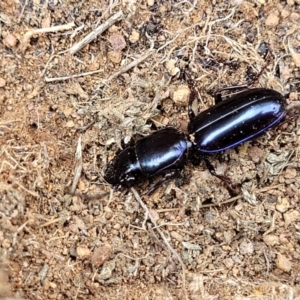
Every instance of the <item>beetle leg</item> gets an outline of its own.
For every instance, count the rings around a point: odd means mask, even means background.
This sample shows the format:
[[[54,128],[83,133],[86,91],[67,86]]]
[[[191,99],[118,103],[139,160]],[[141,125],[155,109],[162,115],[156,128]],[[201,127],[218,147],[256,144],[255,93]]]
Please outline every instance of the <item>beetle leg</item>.
[[[163,178],[162,178],[156,183],[151,187],[150,188],[145,194],[145,195],[149,195],[155,191],[158,187],[162,185],[162,183],[170,179],[175,176],[175,175],[179,173],[179,171],[177,170],[170,170],[169,172],[165,174]]]
[[[190,85],[190,89],[191,89],[189,98],[188,111],[188,115],[190,120],[194,119],[195,118],[195,114],[192,108],[193,101],[194,101],[196,97],[196,93],[195,89],[193,85]]]
[[[231,86],[222,88],[216,91],[215,96],[214,94],[215,104],[217,104],[222,101],[223,101],[222,94],[223,91],[232,90],[247,89],[248,87],[248,85],[238,85],[234,86]]]
[[[212,175],[218,178],[225,183],[228,190],[230,194],[234,195],[234,196],[239,194],[240,192],[240,188],[234,185],[233,184],[230,178],[226,176],[217,174],[214,167],[208,159],[207,157],[204,157],[204,160],[207,168],[211,174]]]

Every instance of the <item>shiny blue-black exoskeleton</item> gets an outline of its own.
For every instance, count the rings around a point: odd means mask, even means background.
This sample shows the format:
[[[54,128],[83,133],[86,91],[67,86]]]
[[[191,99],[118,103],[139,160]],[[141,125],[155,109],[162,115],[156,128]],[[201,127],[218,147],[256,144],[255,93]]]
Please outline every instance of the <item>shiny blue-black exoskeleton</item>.
[[[190,121],[188,125],[188,133],[193,136],[193,143],[199,153],[213,153],[222,151],[234,147],[254,138],[259,136],[280,122],[286,114],[286,102],[285,97],[275,90],[261,88],[247,89],[232,96],[225,100],[222,100],[221,95],[222,91],[230,88],[226,88],[219,91],[216,96],[216,104],[208,109],[195,116],[192,107],[193,96],[190,98],[189,109],[189,115]]]
[[[134,146],[126,148],[117,155],[109,164],[105,172],[104,179],[109,183],[115,186],[120,186],[131,187],[139,181],[153,177],[159,174],[163,174],[164,176],[160,182],[159,182],[150,189],[148,193],[152,192],[160,183],[175,175],[178,171],[182,169],[185,163],[188,149],[191,145],[187,140],[184,134],[171,127],[167,127],[139,140]]]
[[[262,134],[279,123],[285,115],[286,111],[286,102],[284,96],[274,90],[261,88],[251,89],[247,89],[232,96],[229,96],[226,100],[222,100],[221,93],[224,90],[235,88],[235,87],[226,88],[219,91],[216,95],[216,104],[210,108],[202,112],[196,116],[192,109],[192,104],[195,98],[195,91],[192,85],[188,111],[190,120],[188,126],[188,137],[174,128],[170,127],[160,130],[138,141],[134,146],[126,148],[110,162],[105,172],[104,179],[109,183],[118,187],[122,186],[131,187],[139,181],[145,179],[153,177],[159,174],[164,174],[163,178],[148,191],[151,192],[158,187],[160,183],[173,176],[182,169],[188,157],[194,156],[203,157],[210,172],[225,182],[230,186],[230,181],[227,177],[216,174],[213,167],[207,159],[207,154],[218,152],[237,146]]]

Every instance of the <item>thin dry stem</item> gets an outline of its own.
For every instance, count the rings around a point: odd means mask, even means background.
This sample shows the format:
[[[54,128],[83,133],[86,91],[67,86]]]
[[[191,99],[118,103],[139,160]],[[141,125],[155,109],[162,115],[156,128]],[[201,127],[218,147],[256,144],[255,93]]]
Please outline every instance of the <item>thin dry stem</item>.
[[[20,43],[21,43],[20,47],[21,51],[25,51],[29,44],[30,39],[32,36],[41,34],[55,32],[59,31],[63,31],[72,29],[75,25],[75,23],[74,22],[63,25],[60,25],[47,28],[36,29],[34,30],[30,30],[27,32],[25,34],[21,40]]]
[[[183,290],[185,297],[185,299],[188,299],[188,297],[186,289],[186,281],[185,270],[185,266],[180,256],[174,249],[170,244],[165,236],[158,226],[154,218],[149,211],[148,207],[146,205],[142,200],[138,193],[137,192],[134,188],[130,188],[133,193],[136,199],[145,211],[155,228],[163,240],[167,247],[173,255],[177,258],[181,265],[182,269],[182,274]]]
[[[153,53],[153,47],[151,47],[147,53],[139,58],[130,63],[123,68],[112,75],[108,78],[108,81],[110,81],[115,78],[121,74],[128,72],[129,70],[133,68],[139,64],[147,58]]]
[[[119,11],[105,22],[99,26],[93,31],[90,33],[84,38],[79,42],[72,46],[69,51],[70,51],[71,54],[75,54],[76,53],[86,45],[92,41],[99,35],[101,34],[112,25],[123,18],[123,14],[122,11]]]
[[[78,140],[78,142],[75,157],[76,160],[75,173],[72,185],[70,192],[73,195],[75,193],[76,187],[80,178],[83,166],[82,165],[82,152],[81,139],[81,135]]]
[[[51,78],[45,77],[45,81],[48,82],[61,81],[70,79],[75,78],[91,75],[98,73],[103,72],[103,69],[100,69],[98,70],[87,72],[82,73],[78,74],[65,76],[61,77],[57,77]]]

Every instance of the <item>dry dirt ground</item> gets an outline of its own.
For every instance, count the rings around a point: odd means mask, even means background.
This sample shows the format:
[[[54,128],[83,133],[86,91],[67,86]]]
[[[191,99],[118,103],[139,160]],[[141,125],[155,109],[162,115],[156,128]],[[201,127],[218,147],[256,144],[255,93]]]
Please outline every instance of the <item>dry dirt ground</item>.
[[[180,178],[165,183],[151,196],[142,196],[149,186],[149,182],[143,182],[135,187],[137,194],[132,190],[115,191],[102,178],[107,164],[124,145],[167,125],[173,126],[185,133],[188,121],[187,106],[188,88],[183,74],[187,69],[194,80],[198,95],[198,111],[214,105],[213,93],[219,88],[239,84],[251,84],[257,73],[263,73],[251,86],[271,88],[288,95],[289,113],[293,114],[291,107],[298,103],[300,55],[300,0],[206,1],[202,0],[154,1],[117,0],[113,1],[0,0],[0,249],[1,253],[0,298],[13,299],[300,299],[300,211],[299,118],[291,119],[255,140],[210,158],[217,171],[228,176],[236,184],[243,184],[239,195],[233,198],[220,180],[210,175],[203,162],[197,167],[188,162]],[[103,30],[84,43],[86,37],[100,26]]]

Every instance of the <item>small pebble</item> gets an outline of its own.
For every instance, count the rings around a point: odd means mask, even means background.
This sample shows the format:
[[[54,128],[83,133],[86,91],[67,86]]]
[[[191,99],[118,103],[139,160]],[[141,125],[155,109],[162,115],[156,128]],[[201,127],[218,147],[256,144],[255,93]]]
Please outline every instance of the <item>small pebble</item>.
[[[149,210],[149,212],[154,220],[157,222],[159,219],[159,215],[157,211],[155,210]]]
[[[50,288],[55,289],[57,288],[57,284],[53,282],[49,282],[49,284]]]
[[[111,245],[107,244],[103,246],[101,246],[96,248],[91,257],[91,262],[94,266],[98,267],[102,265],[103,265],[103,263],[109,259],[112,254],[112,249]]]
[[[88,248],[84,247],[78,246],[76,250],[77,256],[80,259],[84,259],[90,256],[91,254],[91,252]]]
[[[258,163],[262,158],[264,154],[264,150],[258,147],[254,146],[249,148],[248,149],[248,153],[251,158],[253,162]]]
[[[175,76],[178,72],[179,74],[180,69],[177,67],[176,66],[177,60],[173,59],[171,59],[166,62],[165,66],[171,76]]]
[[[177,89],[171,95],[172,100],[174,101],[176,105],[181,106],[187,106],[189,102],[190,90],[188,86],[186,85],[179,85]]]
[[[265,22],[266,26],[273,27],[277,26],[279,23],[279,19],[278,15],[274,12],[271,12],[268,16]]]
[[[278,245],[279,243],[279,238],[275,235],[270,235],[272,234],[263,236],[263,240],[264,242],[267,246],[271,246]]]
[[[116,223],[113,227],[114,229],[119,230],[120,230],[121,226],[119,223]]]
[[[119,51],[109,51],[108,53],[108,57],[112,62],[117,64],[121,62],[122,58],[122,53]]]
[[[71,128],[75,126],[74,122],[71,120],[66,123],[66,127]]]
[[[282,198],[280,197],[277,199],[276,208],[279,212],[283,213],[287,211],[290,205],[288,199],[286,198]]]
[[[296,51],[291,51],[292,57],[294,62],[296,66],[296,67],[300,67],[300,53],[294,52]]]
[[[6,80],[2,78],[0,78],[0,88],[5,86],[6,84]]]
[[[299,21],[300,15],[297,13],[293,12],[293,14],[292,12],[290,16],[291,20],[297,21],[298,19]]]
[[[123,36],[119,34],[114,34],[109,38],[109,42],[110,42],[114,51],[118,52],[120,51],[126,47],[126,42]]]
[[[240,245],[239,247],[239,251],[242,255],[249,254],[253,253],[254,249],[253,243],[252,242],[247,240],[243,240]]]
[[[10,248],[11,244],[10,240],[8,239],[4,239],[2,242],[2,246],[5,250],[6,249]]]
[[[234,260],[233,262],[232,258],[225,258],[223,262],[227,269],[231,269],[234,265]]]
[[[181,242],[183,241],[183,237],[178,233],[176,231],[172,231],[171,233],[171,237]]]
[[[17,39],[11,34],[7,34],[3,40],[4,45],[8,47],[8,48],[12,48],[16,47],[17,41]]]
[[[140,37],[140,33],[137,31],[135,30],[134,29],[129,37],[129,41],[132,43],[137,43],[135,42],[139,41]]]
[[[283,9],[281,13],[281,15],[284,19],[285,18],[289,17],[290,13],[287,9]]]
[[[287,168],[285,172],[284,177],[288,179],[292,179],[296,177],[297,176],[297,172],[295,168]]]
[[[277,267],[281,270],[285,272],[290,272],[292,267],[292,264],[289,259],[288,259],[283,255],[279,253],[277,256],[276,263]]]
[[[300,212],[296,210],[292,210],[290,211],[289,211],[284,214],[285,228],[287,228],[290,224],[294,224],[295,222],[300,220]]]

